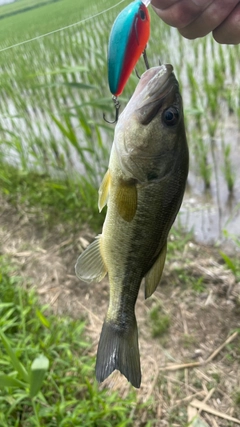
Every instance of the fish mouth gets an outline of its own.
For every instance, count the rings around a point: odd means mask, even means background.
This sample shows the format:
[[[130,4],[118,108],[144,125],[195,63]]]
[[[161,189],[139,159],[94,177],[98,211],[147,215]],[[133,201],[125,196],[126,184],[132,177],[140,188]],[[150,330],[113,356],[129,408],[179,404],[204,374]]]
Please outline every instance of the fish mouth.
[[[142,76],[139,84],[137,93],[136,93],[138,100],[142,100],[136,104],[138,105],[136,112],[139,121],[144,125],[148,124],[156,115],[159,110],[163,104],[167,96],[169,104],[174,102],[176,91],[180,90],[175,76],[173,72],[173,68],[171,64],[164,64],[158,67],[154,67],[146,71]]]

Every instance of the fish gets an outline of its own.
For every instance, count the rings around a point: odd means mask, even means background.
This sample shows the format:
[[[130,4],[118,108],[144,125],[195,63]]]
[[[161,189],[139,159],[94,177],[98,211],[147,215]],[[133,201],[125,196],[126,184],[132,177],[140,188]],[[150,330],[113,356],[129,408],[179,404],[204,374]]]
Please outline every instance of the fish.
[[[98,204],[100,212],[107,203],[107,211],[102,231],[80,256],[76,264],[76,275],[82,280],[88,283],[101,281],[108,272],[110,288],[109,304],[99,341],[96,363],[96,379],[101,383],[115,370],[119,370],[135,388],[139,388],[141,383],[141,373],[137,323],[135,313],[135,305],[143,278],[146,298],[150,297],[156,289],[161,278],[166,256],[168,235],[182,202],[188,173],[189,155],[184,123],[182,100],[179,90],[179,86],[170,63],[147,69],[142,76],[131,99],[121,114],[117,123],[110,155],[109,165],[100,187]]]
[[[146,6],[141,0],[135,0],[120,12],[113,24],[109,38],[107,59],[108,69],[108,80],[111,93],[115,96],[119,96],[122,92],[130,75],[146,46],[150,36],[150,17]]]

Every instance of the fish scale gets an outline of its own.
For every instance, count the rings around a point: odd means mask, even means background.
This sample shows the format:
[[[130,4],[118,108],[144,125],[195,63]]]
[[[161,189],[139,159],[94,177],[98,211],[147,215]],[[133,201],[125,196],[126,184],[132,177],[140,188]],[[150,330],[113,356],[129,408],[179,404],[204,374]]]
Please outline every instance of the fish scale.
[[[135,305],[143,277],[145,282],[145,298],[151,296],[159,284],[164,266],[167,248],[167,237],[182,202],[188,171],[188,150],[184,125],[182,102],[177,81],[170,63],[147,70],[143,75],[131,99],[120,116],[116,128],[109,162],[109,166],[99,190],[99,205],[100,211],[107,203],[107,212],[101,235],[79,256],[76,266],[76,273],[79,278],[88,282],[99,281],[108,273],[110,287],[109,306],[103,326],[98,347],[96,366],[96,378],[101,383],[117,368],[136,388],[141,386],[141,374],[137,324],[135,314]]]

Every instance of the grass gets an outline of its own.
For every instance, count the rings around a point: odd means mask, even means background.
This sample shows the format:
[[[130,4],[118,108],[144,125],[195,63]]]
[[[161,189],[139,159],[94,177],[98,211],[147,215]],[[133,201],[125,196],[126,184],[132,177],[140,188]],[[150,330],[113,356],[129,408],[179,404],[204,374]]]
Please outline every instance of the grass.
[[[1,315],[0,344],[0,423],[1,427],[34,426],[102,426],[113,426],[124,427],[133,423],[130,414],[135,404],[134,391],[123,400],[115,393],[108,394],[104,391],[100,391],[93,380],[94,360],[89,354],[91,343],[85,339],[83,319],[75,320],[68,317],[60,317],[52,315],[46,306],[39,305],[35,292],[27,283],[23,284],[15,265],[10,264],[8,258],[0,256],[0,263],[0,311]]]
[[[240,389],[239,391],[235,391],[234,396],[234,402],[236,406],[239,406],[240,404]]]
[[[68,223],[72,230],[82,228],[87,224],[94,230],[99,230],[103,221],[104,213],[99,214],[97,204],[97,192],[83,177],[80,181],[68,179],[61,180],[59,179],[53,179],[51,175],[37,173],[33,171],[29,172],[17,169],[10,165],[3,163],[1,168],[0,179],[1,190],[7,200],[18,209],[20,206],[27,214],[34,214],[34,218],[41,226],[50,227],[57,223]]]
[[[153,338],[161,337],[163,335],[167,332],[170,326],[170,319],[169,315],[164,313],[161,304],[157,304],[150,310],[149,314],[150,326],[151,326],[152,334]]]
[[[17,208],[31,213],[45,226],[63,222],[79,229],[86,224],[98,230],[104,216],[97,213],[97,189],[108,164],[109,152],[113,137],[113,128],[102,121],[102,113],[106,112],[110,117],[114,113],[107,83],[106,55],[109,32],[113,21],[126,2],[97,17],[93,16],[114,4],[108,0],[99,2],[78,0],[42,1],[43,6],[13,15],[19,9],[39,5],[39,1],[21,0],[12,4],[0,7],[0,15],[13,14],[1,20],[0,33],[0,49],[91,17],[88,21],[24,45],[0,52],[0,192]],[[47,307],[42,307],[30,286],[22,281],[17,268],[7,257],[0,257],[0,376],[0,427],[65,426],[117,426],[134,425],[135,419],[141,419],[141,411],[148,412],[147,405],[139,408],[135,393],[130,393],[122,400],[117,393],[108,394],[98,389],[94,380],[94,360],[90,355],[91,343],[86,339],[83,321],[54,316]],[[220,171],[230,193],[235,191],[236,170],[233,162],[238,140],[232,137],[229,146],[229,122],[238,130],[239,106],[239,62],[239,46],[219,46],[209,37],[200,40],[186,41],[173,29],[165,25],[152,13],[152,34],[148,49],[148,55],[151,66],[157,65],[159,60],[172,63],[181,87],[183,97],[191,160],[191,173],[198,176],[206,188],[214,187],[216,155]],[[174,270],[172,279],[175,289],[179,286],[183,294],[187,287],[197,295],[206,291],[204,280],[187,269],[187,259],[185,265]],[[174,408],[166,381],[162,380],[156,387],[170,409],[166,417],[170,424],[187,425],[187,408]],[[166,337],[173,318],[157,304],[149,313],[150,328],[155,336]],[[172,230],[168,246],[168,259],[175,260],[182,257],[188,238]],[[132,73],[121,100],[123,108],[137,84],[137,77]],[[239,278],[239,262],[224,255],[224,263]],[[173,388],[173,401],[182,398],[183,377]],[[183,346],[190,349],[195,346],[193,335],[189,333],[183,336]],[[143,61],[139,61],[138,70],[140,74],[144,71]],[[202,379],[196,379],[196,387],[202,390]],[[149,414],[148,426],[154,423],[153,414]],[[229,349],[229,365],[235,358]],[[234,403],[238,405],[238,390],[236,390]]]
[[[184,333],[183,340],[182,338],[183,343],[182,345],[186,348],[192,348],[192,346],[196,343],[196,339],[193,335],[185,334]]]
[[[88,4],[83,1],[72,0],[69,2],[65,0],[54,2],[47,0],[36,1],[28,0],[19,0],[15,2],[7,5],[0,6],[0,16],[9,14],[6,18],[1,20],[1,27],[0,34],[1,44],[5,46],[10,45],[49,31],[50,25],[52,31],[57,29],[63,26],[72,24],[85,18],[88,12]],[[27,8],[31,8],[23,13],[19,13],[12,16],[10,14],[18,11],[22,11]],[[43,6],[36,8],[32,7],[40,4]],[[15,28],[15,32],[11,32],[12,28]],[[92,7],[94,11],[93,4]],[[97,12],[97,7],[95,9]]]
[[[10,427],[5,418],[11,415],[10,407],[21,397],[23,398],[13,410],[13,415],[21,427],[20,416],[24,426],[35,426],[40,419],[40,425],[85,425],[93,426],[104,425],[131,425],[148,427],[159,424],[159,418],[170,425],[179,424],[187,427],[187,408],[189,401],[184,401],[185,397],[203,389],[203,378],[198,378],[199,371],[188,370],[187,383],[183,370],[172,373],[157,370],[164,362],[164,356],[154,370],[149,369],[149,383],[144,380],[141,392],[144,397],[151,391],[151,401],[141,405],[134,392],[129,394],[126,383],[123,400],[116,394],[106,394],[99,391],[94,380],[94,369],[95,353],[85,335],[83,322],[52,315],[49,308],[40,306],[30,285],[20,277],[19,265],[21,265],[21,272],[35,267],[34,277],[38,277],[39,267],[33,251],[33,257],[27,257],[24,263],[14,256],[18,263],[9,267],[11,255],[0,259],[0,268],[3,278],[0,282],[0,299],[4,305],[4,312],[0,310],[0,332],[4,326],[3,331],[22,365],[30,376],[23,380],[21,374],[13,363],[0,338],[0,361],[4,360],[4,365],[0,366],[0,374],[9,375],[22,383],[16,388],[4,388],[0,400],[0,411],[3,421],[1,425]],[[167,282],[158,288],[155,296],[147,302],[153,309],[148,318],[138,317],[142,325],[139,325],[141,353],[141,359],[144,375],[146,371],[144,367],[151,366],[153,360],[158,361],[158,355],[152,350],[150,334],[154,326],[159,324],[161,335],[154,342],[158,352],[166,354],[166,363],[190,361],[195,349],[199,347],[200,341],[208,346],[207,355],[226,338],[226,329],[231,327],[233,320],[225,326],[221,341],[215,336],[222,332],[217,321],[218,317],[213,317],[210,329],[214,327],[217,332],[212,339],[198,338],[202,328],[198,326],[199,308],[207,298],[194,295],[191,282],[185,283],[180,278],[177,283],[173,276],[175,272],[175,266]],[[226,348],[218,359],[214,361],[214,373],[210,364],[199,368],[205,375],[204,383],[208,390],[216,386],[215,399],[218,395],[216,371],[222,377],[218,387],[227,395],[228,373],[224,371],[225,366],[235,372],[240,343],[235,342]],[[185,265],[192,264],[188,274],[196,277],[197,266],[202,263],[193,252],[189,261],[189,252],[191,247],[178,231],[174,230],[171,235],[168,260],[172,263],[182,258],[184,252]],[[49,362],[49,368],[40,365],[42,377],[37,376],[37,384],[41,383],[41,387],[35,397],[31,398],[29,390],[36,390],[36,386],[31,388],[32,371],[40,355],[44,355]],[[228,319],[233,309],[226,311],[225,296],[218,308]],[[237,381],[230,382],[233,404],[235,395],[239,389]],[[210,305],[205,308],[202,318],[203,323],[212,311],[218,310]],[[9,246],[2,248],[5,252],[19,241],[19,235],[13,235]],[[193,315],[186,318],[188,333],[183,330],[182,319],[186,312]],[[28,251],[27,241],[22,240],[23,246],[16,246],[17,252]],[[59,271],[60,286],[68,278],[68,274],[62,278]],[[14,316],[14,331],[9,328],[8,318],[10,322]],[[147,354],[143,352],[144,346],[151,357],[148,365]],[[183,307],[182,316],[178,317],[180,303]],[[44,258],[40,271],[49,262]],[[59,263],[59,257],[52,266],[53,271]],[[47,280],[51,288],[51,268]],[[104,296],[100,293],[95,301],[103,300]],[[63,252],[61,260],[63,264],[67,253]],[[212,291],[217,284],[208,283]],[[211,264],[203,266],[211,272]],[[238,405],[234,405],[234,411],[238,414]],[[96,318],[91,328],[100,321]],[[143,322],[147,324],[147,329],[142,329]],[[76,295],[72,294],[72,302],[76,300]],[[71,300],[67,296],[68,304],[71,308]],[[214,272],[214,278],[218,277],[218,272]],[[173,339],[176,346],[170,345]],[[220,362],[225,360],[224,368]],[[178,346],[175,339],[180,339]],[[169,273],[169,267],[164,271]],[[189,299],[189,293],[194,296]],[[168,326],[171,322],[171,332]],[[162,413],[157,409],[162,407]],[[9,229],[6,234],[9,238]],[[144,420],[141,425],[143,414]]]
[[[220,254],[227,268],[230,269],[236,278],[237,282],[238,281],[240,280],[240,262],[238,257],[231,257],[222,251],[220,251]],[[239,241],[238,242],[239,244]]]

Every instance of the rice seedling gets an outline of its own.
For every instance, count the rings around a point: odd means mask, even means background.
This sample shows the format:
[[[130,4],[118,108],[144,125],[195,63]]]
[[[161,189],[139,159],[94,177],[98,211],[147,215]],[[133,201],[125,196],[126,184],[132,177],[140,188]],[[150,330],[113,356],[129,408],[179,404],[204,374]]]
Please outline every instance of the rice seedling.
[[[228,188],[230,194],[231,193],[233,192],[235,177],[232,166],[231,161],[231,145],[229,144],[225,145],[223,147],[224,160],[223,171]]]
[[[34,169],[50,176],[69,180],[69,175],[84,194],[87,181],[95,190],[106,167],[114,130],[102,121],[102,111],[111,113],[112,109],[111,97],[108,89],[106,57],[109,32],[113,21],[122,8],[122,4],[99,15],[94,15],[112,6],[110,0],[99,2],[78,0],[46,1],[40,8],[38,1],[20,0],[22,1],[0,7],[0,17],[9,13],[13,14],[1,20],[0,37],[0,49],[11,45],[80,21],[79,24],[28,43],[0,52],[0,72],[1,76],[0,103],[1,157],[12,164],[18,165],[25,171]],[[159,60],[172,63],[180,83],[186,112],[185,116],[191,157],[190,167],[193,174],[199,173],[208,189],[216,179],[213,154],[227,144],[225,129],[228,118],[225,111],[228,105],[229,114],[237,114],[236,127],[239,121],[239,65],[235,59],[239,50],[237,46],[220,46],[209,37],[200,40],[188,41],[183,39],[176,30],[167,26],[150,10],[152,23],[151,27],[152,31],[148,49],[148,55],[151,66],[157,65]],[[223,154],[224,161],[218,173],[222,174],[230,191],[234,191],[233,151],[228,149]],[[137,78],[133,73],[120,100],[123,108],[136,86]],[[138,69],[140,75],[144,70],[143,61],[139,60]],[[30,6],[28,12],[19,11]]]

